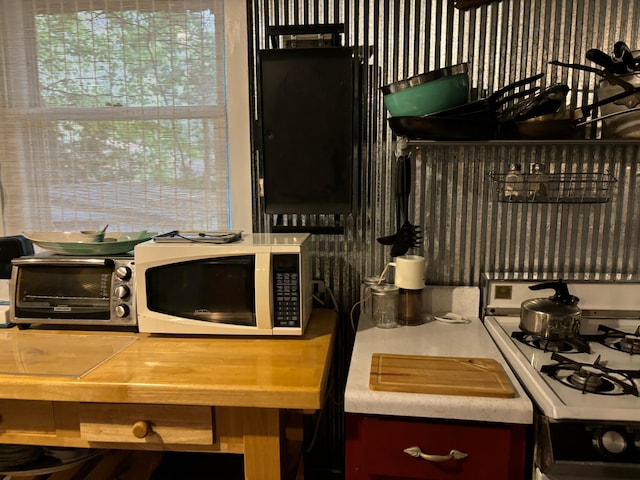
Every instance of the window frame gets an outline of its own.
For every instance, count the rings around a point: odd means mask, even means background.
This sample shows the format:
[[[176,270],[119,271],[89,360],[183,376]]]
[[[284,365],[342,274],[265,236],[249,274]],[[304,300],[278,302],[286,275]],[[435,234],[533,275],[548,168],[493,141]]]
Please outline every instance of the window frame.
[[[227,114],[227,204],[229,229],[251,232],[253,227],[252,207],[249,84],[248,32],[246,2],[234,0],[220,0],[223,9],[225,41],[224,46],[225,106],[176,107],[171,110],[189,109],[190,115],[181,115],[180,118],[199,118],[198,112],[206,113],[205,117],[212,118]],[[8,48],[0,48],[0,97],[3,105],[10,105],[8,111],[9,117],[48,119],[55,120],[72,119],[95,120],[116,120],[124,117],[142,119],[167,118],[162,108],[144,107],[44,108],[34,104],[32,99],[37,99],[38,91],[35,27],[31,10],[26,11],[24,2],[18,0],[14,5],[18,8],[2,8],[8,15],[2,15],[0,30],[3,42]],[[3,165],[3,178],[23,183],[27,172],[20,165],[21,148],[20,129],[15,129],[15,138],[5,140],[8,150],[14,154],[17,161],[9,165]],[[12,63],[22,65],[22,69],[11,77],[1,69],[8,55],[20,55],[20,59],[11,59]],[[97,1],[75,0],[71,3],[80,9],[84,6],[96,9],[110,0]],[[22,98],[15,93],[26,90],[15,87],[26,83],[29,91]],[[0,223],[0,235],[7,235],[4,219]],[[1,193],[1,212],[4,218],[5,199]],[[11,48],[11,42],[22,43],[23,49]],[[155,0],[154,5],[165,3],[161,0]],[[27,1],[26,6],[30,9],[32,4]],[[29,209],[28,201],[24,203]],[[167,5],[173,4],[168,0]]]

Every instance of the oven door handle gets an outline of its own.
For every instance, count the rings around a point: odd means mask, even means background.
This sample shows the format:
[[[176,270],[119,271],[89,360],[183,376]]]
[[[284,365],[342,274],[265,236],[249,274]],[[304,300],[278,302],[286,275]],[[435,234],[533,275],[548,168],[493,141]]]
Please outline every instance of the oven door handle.
[[[75,258],[53,257],[31,258],[19,257],[11,260],[13,265],[33,265],[31,266],[44,265],[71,266],[102,266],[113,267],[115,264],[114,260],[110,258]]]
[[[454,449],[451,450],[448,455],[441,455],[429,454],[423,453],[419,447],[415,446],[404,449],[404,452],[412,456],[417,458],[421,458],[428,461],[435,462],[441,462],[451,460],[460,460],[468,457],[468,454],[459,451]]]

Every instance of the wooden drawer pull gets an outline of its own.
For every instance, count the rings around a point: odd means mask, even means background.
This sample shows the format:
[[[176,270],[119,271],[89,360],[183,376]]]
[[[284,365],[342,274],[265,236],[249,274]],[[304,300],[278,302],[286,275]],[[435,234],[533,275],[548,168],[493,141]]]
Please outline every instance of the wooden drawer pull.
[[[135,437],[140,438],[144,438],[153,433],[152,426],[149,421],[142,420],[136,422],[133,426],[132,431]]]
[[[450,451],[448,455],[439,455],[427,454],[423,453],[419,447],[415,446],[404,449],[404,452],[412,456],[417,458],[421,458],[433,462],[441,462],[449,460],[460,460],[468,457],[468,454],[459,451],[454,449]]]

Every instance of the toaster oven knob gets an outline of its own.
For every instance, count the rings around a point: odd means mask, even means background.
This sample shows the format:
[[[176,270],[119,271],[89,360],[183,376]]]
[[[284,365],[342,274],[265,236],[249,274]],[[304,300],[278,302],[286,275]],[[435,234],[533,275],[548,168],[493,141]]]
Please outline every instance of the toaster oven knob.
[[[130,290],[127,286],[121,285],[116,287],[114,292],[117,298],[123,299],[127,298],[130,294]]]
[[[130,267],[124,266],[119,266],[116,270],[115,272],[117,277],[122,280],[127,280],[131,278],[132,276],[132,271]]]
[[[120,304],[116,306],[114,310],[115,314],[118,318],[123,318],[128,316],[130,312],[130,311],[129,307],[125,304]]]

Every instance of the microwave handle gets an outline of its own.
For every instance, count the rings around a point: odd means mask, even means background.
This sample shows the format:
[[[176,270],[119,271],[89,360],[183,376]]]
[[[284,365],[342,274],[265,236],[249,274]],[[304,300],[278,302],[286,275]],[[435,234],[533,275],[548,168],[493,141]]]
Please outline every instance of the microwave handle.
[[[19,257],[12,259],[12,265],[29,265],[36,266],[39,264],[66,266],[94,266],[92,267],[102,266],[113,267],[115,264],[114,260],[110,258],[70,258],[46,257],[40,258]]]

